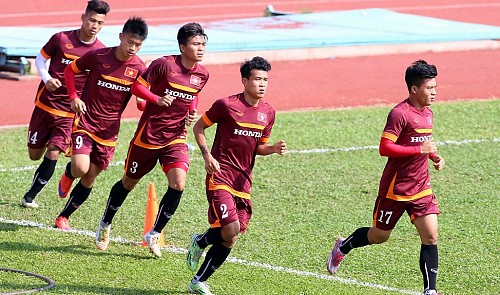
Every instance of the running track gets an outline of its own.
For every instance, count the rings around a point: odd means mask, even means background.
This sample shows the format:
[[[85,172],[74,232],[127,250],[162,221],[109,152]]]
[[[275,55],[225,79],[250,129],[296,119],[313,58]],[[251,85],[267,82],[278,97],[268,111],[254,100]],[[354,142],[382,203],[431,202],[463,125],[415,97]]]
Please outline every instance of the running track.
[[[479,50],[436,53],[394,55],[285,62],[273,62],[267,99],[279,111],[318,108],[356,107],[378,104],[393,104],[406,97],[406,87],[404,81],[404,71],[407,65],[417,59],[425,59],[438,67],[438,101],[487,98],[500,98],[500,78],[497,73],[500,66],[500,50]],[[111,10],[105,24],[120,25],[131,15],[139,15],[145,18],[150,25],[161,24],[180,24],[190,21],[205,22],[224,19],[260,17],[265,7],[271,2],[276,10],[295,12],[311,11],[316,12],[368,8],[385,8],[399,12],[459,21],[500,26],[500,1],[440,0],[405,1],[387,0],[378,1],[346,0],[316,0],[302,1],[296,0],[268,2],[258,1],[199,0],[196,4],[182,4],[186,1],[170,0],[167,8],[162,0],[142,0],[138,9],[136,1],[110,0]],[[0,26],[79,26],[81,14],[86,1],[76,6],[75,1],[19,0],[7,2],[0,7]],[[38,80],[9,81],[0,79],[3,106],[0,110],[0,125],[28,124],[31,113]],[[203,112],[217,98],[241,91],[242,87],[239,77],[238,65],[207,65],[211,78],[200,98],[199,112]],[[131,103],[123,115],[128,118],[140,116]]]

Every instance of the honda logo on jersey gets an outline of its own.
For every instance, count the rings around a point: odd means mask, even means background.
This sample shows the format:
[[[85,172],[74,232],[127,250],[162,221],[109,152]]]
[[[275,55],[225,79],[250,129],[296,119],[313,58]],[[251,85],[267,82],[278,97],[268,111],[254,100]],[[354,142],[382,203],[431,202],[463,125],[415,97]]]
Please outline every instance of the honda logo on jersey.
[[[129,68],[131,67],[126,67],[124,74],[126,76],[134,79],[136,78],[138,74],[138,70],[137,69]]]
[[[195,86],[200,86],[201,82],[201,78],[197,76],[193,75],[191,75],[190,78],[190,84],[197,85]]]

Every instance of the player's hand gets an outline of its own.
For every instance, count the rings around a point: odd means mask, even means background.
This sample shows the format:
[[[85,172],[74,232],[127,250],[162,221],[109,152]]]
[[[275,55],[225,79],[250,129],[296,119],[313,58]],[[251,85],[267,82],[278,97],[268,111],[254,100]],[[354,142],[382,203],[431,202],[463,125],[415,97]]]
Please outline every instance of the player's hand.
[[[86,105],[80,98],[76,98],[71,101],[71,109],[76,112],[81,112],[79,113],[85,114],[86,110]]]
[[[189,111],[187,118],[186,116],[185,124],[186,126],[190,126],[196,121],[197,117],[197,110],[193,110]]]
[[[168,107],[172,104],[175,99],[175,97],[168,95],[167,95],[160,98],[157,103],[159,106],[163,106]]]
[[[422,143],[424,144],[421,145],[421,149],[420,149],[422,154],[428,154],[437,152],[437,147],[434,141],[433,140],[429,140]]]
[[[52,92],[58,89],[58,88],[62,86],[62,84],[60,80],[55,78],[51,78],[53,79],[49,79],[45,85],[46,85],[46,89],[51,92]]]
[[[283,140],[281,140],[274,144],[275,153],[280,154],[278,155],[283,155],[287,153],[288,151],[287,145],[285,141]]]
[[[215,159],[213,157],[209,152],[208,154],[204,156],[205,164],[205,169],[208,174],[212,174],[218,172],[220,172],[220,166],[219,162]]]
[[[439,170],[443,169],[444,165],[445,165],[445,161],[441,156],[437,155],[435,155],[431,160],[433,161],[433,165],[435,169],[439,171]]]

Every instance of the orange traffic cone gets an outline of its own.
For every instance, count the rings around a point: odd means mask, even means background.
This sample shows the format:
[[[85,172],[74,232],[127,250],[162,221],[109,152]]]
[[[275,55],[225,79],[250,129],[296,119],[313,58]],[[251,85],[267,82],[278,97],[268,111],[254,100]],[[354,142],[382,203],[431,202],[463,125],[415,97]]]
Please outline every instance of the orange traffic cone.
[[[148,194],[148,198],[147,202],[145,219],[144,226],[143,236],[153,228],[156,218],[158,210],[158,205],[155,187],[154,183],[149,183]],[[161,232],[158,243],[159,246],[165,246],[165,240],[163,232]],[[143,239],[142,246],[147,246],[146,242]]]

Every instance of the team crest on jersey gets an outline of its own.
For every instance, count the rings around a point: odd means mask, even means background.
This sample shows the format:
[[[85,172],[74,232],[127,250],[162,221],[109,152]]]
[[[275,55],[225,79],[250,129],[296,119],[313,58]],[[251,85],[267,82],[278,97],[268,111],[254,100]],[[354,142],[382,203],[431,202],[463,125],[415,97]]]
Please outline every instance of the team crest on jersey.
[[[74,47],[72,44],[68,43],[64,45],[66,46],[65,47],[68,49],[73,49]]]
[[[124,74],[126,76],[134,79],[136,78],[138,74],[138,70],[128,67],[126,67]]]
[[[200,86],[201,82],[201,78],[197,76],[193,75],[191,75],[190,78],[190,84],[197,85],[195,86]]]
[[[428,117],[427,116],[427,121],[429,125],[432,125],[432,118]]]
[[[414,121],[414,123],[418,124],[419,122],[418,118],[415,117],[413,121]]]
[[[103,64],[103,66],[105,69],[109,69],[110,67],[110,65],[108,64]]]
[[[267,115],[263,113],[259,112],[258,112],[257,116],[257,120],[265,124],[267,124]]]
[[[170,76],[173,77],[177,76],[178,74],[178,73],[172,70],[171,72],[170,70]]]

